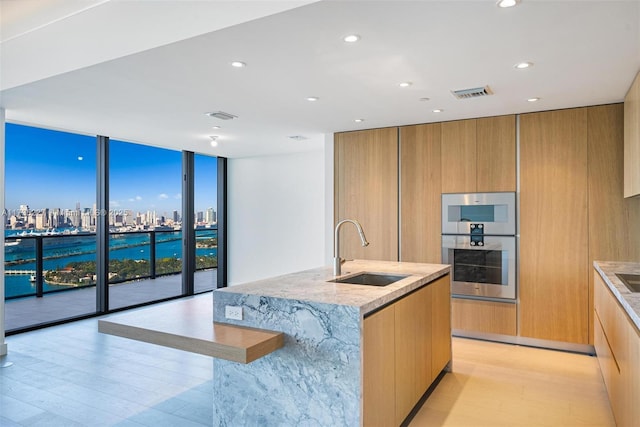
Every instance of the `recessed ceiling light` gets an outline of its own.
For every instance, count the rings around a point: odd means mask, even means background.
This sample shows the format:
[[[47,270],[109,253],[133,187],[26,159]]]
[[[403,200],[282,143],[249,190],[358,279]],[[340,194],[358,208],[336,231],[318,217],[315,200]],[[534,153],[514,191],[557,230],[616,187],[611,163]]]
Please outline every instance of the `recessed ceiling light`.
[[[210,145],[213,147],[217,147],[218,145],[218,141],[217,143],[218,136],[209,136],[210,140],[211,138]]]
[[[532,67],[534,65],[532,62],[528,62],[521,62],[514,65],[515,68],[520,69],[524,69]]]
[[[360,40],[360,36],[355,34],[351,34],[344,37],[343,40],[348,43],[352,43],[356,42]]]
[[[213,126],[212,129],[221,129],[221,126]]]
[[[360,123],[364,121],[365,120],[360,118],[358,119],[353,120],[357,123]]]
[[[532,98],[528,98],[527,101],[530,102],[535,102],[541,99],[538,97],[534,97]]]
[[[311,97],[307,97],[306,100],[312,102],[318,101],[319,99],[318,97],[312,96]]]
[[[435,109],[431,111],[434,113],[439,113],[445,111],[442,109]]]
[[[408,87],[412,85],[412,82],[403,82],[399,83],[399,86],[405,88],[403,87]]]
[[[242,68],[246,66],[247,64],[245,62],[237,61],[233,61],[232,63],[231,61],[231,66],[238,68]]]
[[[495,4],[499,7],[502,8],[506,8],[515,6],[521,1],[519,0],[500,0]]]
[[[431,99],[427,97],[422,97],[424,98],[420,98],[419,101],[424,102],[428,101]]]

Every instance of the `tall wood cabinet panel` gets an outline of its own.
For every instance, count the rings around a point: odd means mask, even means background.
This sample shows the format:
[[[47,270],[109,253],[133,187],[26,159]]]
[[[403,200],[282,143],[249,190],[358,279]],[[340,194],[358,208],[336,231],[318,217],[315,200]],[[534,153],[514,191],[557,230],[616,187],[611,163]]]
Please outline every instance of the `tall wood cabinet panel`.
[[[640,198],[627,199],[623,198],[623,118],[623,104],[588,107],[588,169],[589,267],[596,260],[640,261],[640,202]],[[593,275],[589,275],[589,314],[593,316]],[[588,325],[592,329],[594,324],[591,317]],[[593,329],[590,333],[590,342],[592,342]]]
[[[445,122],[441,123],[442,152],[441,150],[442,172],[442,193],[461,193],[476,192],[476,163],[477,159],[476,150],[476,119]]]
[[[441,263],[441,241],[440,237],[441,227],[441,123],[400,127],[400,169],[401,197],[400,232],[401,238],[400,261],[411,262]]]
[[[489,192],[516,191],[516,120],[515,115],[507,115],[477,119],[476,125],[477,139],[477,192]]]
[[[624,197],[630,197],[640,195],[640,71],[631,86],[624,100],[624,163]]]
[[[385,128],[357,132],[337,133],[334,138],[335,170],[335,223],[343,219],[356,219],[361,223],[370,245],[366,247],[362,247],[357,233],[353,230],[341,230],[340,253],[343,258],[352,259],[398,260],[398,128]]]
[[[520,336],[582,344],[587,344],[589,340],[588,288],[590,268],[588,264],[587,113],[586,107],[566,110],[527,114],[521,115],[520,128],[521,161],[520,234],[520,308]]]

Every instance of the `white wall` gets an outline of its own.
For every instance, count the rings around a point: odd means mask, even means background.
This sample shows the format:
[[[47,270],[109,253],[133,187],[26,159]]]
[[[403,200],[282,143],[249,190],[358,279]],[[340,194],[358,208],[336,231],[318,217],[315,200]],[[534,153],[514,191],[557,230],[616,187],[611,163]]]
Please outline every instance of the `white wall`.
[[[325,265],[325,151],[313,151],[287,155],[234,159],[228,160],[228,283],[232,285],[321,266]]]
[[[2,248],[4,248],[4,238],[5,217],[4,213],[5,207],[4,193],[5,165],[5,110],[0,107],[0,187],[2,190],[0,197],[0,242],[2,242]],[[0,356],[7,354],[7,346],[5,342],[5,325],[4,321],[5,313],[5,285],[4,262],[4,249],[0,250]]]

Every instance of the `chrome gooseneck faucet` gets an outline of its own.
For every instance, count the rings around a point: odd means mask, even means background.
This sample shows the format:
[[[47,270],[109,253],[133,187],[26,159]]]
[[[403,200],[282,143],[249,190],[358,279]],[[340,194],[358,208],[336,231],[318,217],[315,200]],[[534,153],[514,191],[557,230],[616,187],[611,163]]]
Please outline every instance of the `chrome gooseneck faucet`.
[[[360,224],[357,220],[346,219],[337,223],[335,230],[334,247],[334,275],[337,276],[341,275],[341,266],[342,260],[339,254],[339,229],[343,224],[348,222],[354,224],[359,234],[363,248],[369,245],[369,243],[366,238],[363,230]]]

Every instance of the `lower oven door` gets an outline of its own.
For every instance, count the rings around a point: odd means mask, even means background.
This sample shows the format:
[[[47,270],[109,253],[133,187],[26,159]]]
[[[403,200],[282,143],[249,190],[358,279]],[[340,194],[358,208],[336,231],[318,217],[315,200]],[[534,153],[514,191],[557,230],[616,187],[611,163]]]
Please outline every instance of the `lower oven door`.
[[[452,293],[456,295],[468,295],[497,298],[516,299],[516,236],[483,236],[481,246],[475,236],[461,235],[442,235],[442,262],[452,266]]]

